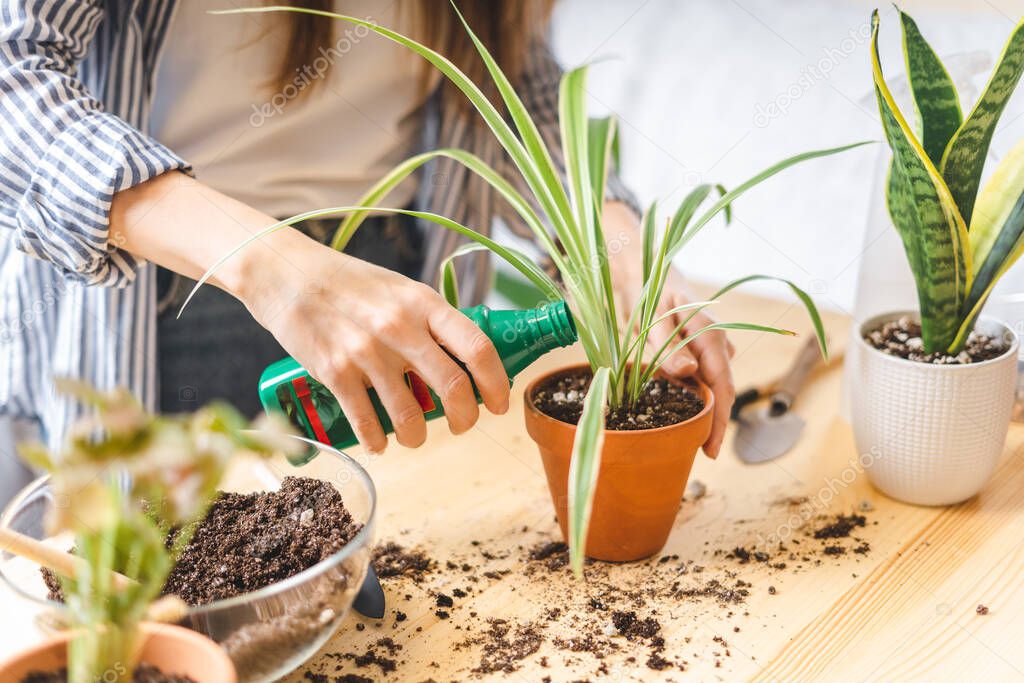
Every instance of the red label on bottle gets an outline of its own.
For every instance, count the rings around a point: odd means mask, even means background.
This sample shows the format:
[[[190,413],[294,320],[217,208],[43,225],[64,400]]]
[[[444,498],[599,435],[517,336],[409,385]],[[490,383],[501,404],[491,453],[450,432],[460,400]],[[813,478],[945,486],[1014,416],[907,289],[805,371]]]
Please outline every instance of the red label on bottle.
[[[305,377],[297,377],[292,382],[293,387],[302,407],[304,413],[314,433],[315,438],[322,443],[330,445],[330,441],[311,397],[311,392]]]
[[[407,383],[424,413],[432,411],[437,407],[427,385],[419,375],[411,371],[406,373]]]

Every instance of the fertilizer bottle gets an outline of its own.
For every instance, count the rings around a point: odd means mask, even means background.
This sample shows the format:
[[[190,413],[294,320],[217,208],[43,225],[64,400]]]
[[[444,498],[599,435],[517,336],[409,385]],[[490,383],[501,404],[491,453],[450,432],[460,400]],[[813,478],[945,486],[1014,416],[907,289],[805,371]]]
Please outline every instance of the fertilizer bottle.
[[[303,433],[310,439],[339,448],[355,445],[358,441],[338,402],[326,387],[315,379],[293,358],[287,357],[268,366],[262,374],[259,383],[259,396],[266,411],[283,413]],[[459,310],[484,331],[494,344],[510,380],[542,355],[554,349],[570,345],[578,339],[572,317],[564,301],[557,301],[537,308],[525,310],[492,310],[483,305]],[[428,421],[444,415],[444,407],[436,395],[415,372],[406,372],[406,381]],[[374,390],[370,388],[367,392],[385,433],[394,432],[390,418]],[[313,450],[302,458],[307,462],[317,451]]]

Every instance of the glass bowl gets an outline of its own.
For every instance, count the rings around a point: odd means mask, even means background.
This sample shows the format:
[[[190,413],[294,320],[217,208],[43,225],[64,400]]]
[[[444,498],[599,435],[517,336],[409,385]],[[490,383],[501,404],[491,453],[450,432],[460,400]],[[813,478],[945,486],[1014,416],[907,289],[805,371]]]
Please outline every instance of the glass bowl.
[[[336,458],[330,482],[338,489],[349,512],[364,527],[344,548],[301,573],[251,593],[190,608],[182,624],[211,638],[225,649],[236,666],[240,683],[260,683],[276,680],[301,665],[336,633],[364,580],[371,556],[375,522],[376,492],[370,476],[353,458],[331,447],[304,439],[301,440],[320,450],[321,457]],[[45,538],[44,522],[47,509],[57,504],[47,476],[32,482],[11,501],[0,516],[0,526],[51,543],[65,551],[74,544],[70,537]],[[275,490],[286,476],[303,476],[302,469],[289,464],[284,458],[265,461],[245,458],[231,464],[221,489],[241,493]],[[13,590],[34,603],[43,622],[55,622],[44,617],[51,610],[64,611],[64,605],[47,599],[47,590],[36,565],[5,551],[0,552],[0,576]]]

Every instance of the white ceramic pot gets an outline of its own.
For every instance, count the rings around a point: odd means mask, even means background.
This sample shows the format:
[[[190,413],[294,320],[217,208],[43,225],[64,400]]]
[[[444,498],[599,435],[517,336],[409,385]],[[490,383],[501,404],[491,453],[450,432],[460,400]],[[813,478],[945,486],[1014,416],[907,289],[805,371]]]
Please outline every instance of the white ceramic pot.
[[[1017,374],[1018,339],[1012,330],[1000,322],[985,318],[979,319],[975,330],[1010,341],[1008,351],[997,358],[969,365],[935,365],[915,362],[881,353],[864,341],[863,334],[903,315],[916,317],[915,313],[899,312],[877,316],[863,323],[851,349],[849,374],[852,424],[860,459],[872,483],[886,495],[908,503],[923,505],[948,505],[963,501],[979,492],[994,470],[1003,451],[1012,410]]]

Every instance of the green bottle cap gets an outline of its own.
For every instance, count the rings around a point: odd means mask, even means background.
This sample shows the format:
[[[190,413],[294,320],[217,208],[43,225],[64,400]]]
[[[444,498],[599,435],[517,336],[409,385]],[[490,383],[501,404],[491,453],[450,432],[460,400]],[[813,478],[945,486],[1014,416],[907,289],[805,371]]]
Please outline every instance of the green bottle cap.
[[[539,345],[545,348],[554,348],[568,346],[578,341],[578,336],[574,321],[565,301],[560,300],[545,305],[527,312],[528,320],[536,325],[540,335],[537,341]]]

